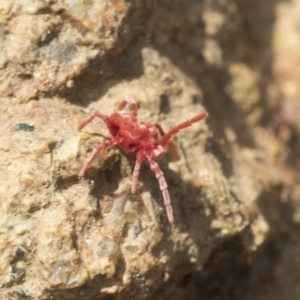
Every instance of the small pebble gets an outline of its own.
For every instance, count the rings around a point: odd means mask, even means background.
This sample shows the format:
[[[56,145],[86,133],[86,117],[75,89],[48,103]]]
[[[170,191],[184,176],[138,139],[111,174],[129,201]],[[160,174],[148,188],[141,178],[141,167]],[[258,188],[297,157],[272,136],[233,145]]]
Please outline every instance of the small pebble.
[[[34,126],[29,124],[23,123],[19,123],[15,125],[15,130],[18,131],[23,131],[30,132],[34,130],[35,128]]]

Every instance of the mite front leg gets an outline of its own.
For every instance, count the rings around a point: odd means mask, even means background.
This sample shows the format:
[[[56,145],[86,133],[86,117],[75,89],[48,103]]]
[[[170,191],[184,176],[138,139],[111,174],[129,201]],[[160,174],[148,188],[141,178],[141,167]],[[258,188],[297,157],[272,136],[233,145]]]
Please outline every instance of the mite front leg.
[[[147,157],[147,160],[152,170],[155,174],[155,175],[158,180],[161,192],[162,192],[163,197],[168,219],[171,224],[174,223],[174,218],[172,206],[167,184],[163,173],[161,169],[159,168],[158,164],[149,157]]]
[[[87,169],[94,159],[99,152],[105,149],[114,145],[118,144],[118,142],[119,142],[117,138],[114,138],[99,145],[95,148],[93,150],[88,158],[85,163],[81,170],[79,175],[82,177],[83,177]]]
[[[119,106],[119,110],[123,110],[124,107],[128,104],[129,104],[132,110],[132,112],[135,118],[137,117],[137,112],[138,110],[137,103],[134,99],[129,96],[125,96],[123,100],[120,104]]]
[[[94,111],[94,112],[80,123],[78,127],[78,131],[80,131],[89,123],[96,117],[100,118],[101,119],[105,122],[107,123],[108,121],[108,116],[104,115],[98,111]]]
[[[204,119],[208,116],[208,112],[204,112],[190,119],[175,126],[164,135],[160,141],[161,146],[165,146],[168,142],[172,135],[176,134],[178,132],[182,129],[183,129],[192,125],[192,124]]]
[[[179,160],[180,156],[178,152],[177,148],[173,141],[169,140],[167,143],[168,150],[169,150],[171,155],[170,160],[171,161],[173,162]],[[150,124],[154,125],[157,128],[162,138],[165,134],[165,131],[163,129],[160,124],[154,122]]]

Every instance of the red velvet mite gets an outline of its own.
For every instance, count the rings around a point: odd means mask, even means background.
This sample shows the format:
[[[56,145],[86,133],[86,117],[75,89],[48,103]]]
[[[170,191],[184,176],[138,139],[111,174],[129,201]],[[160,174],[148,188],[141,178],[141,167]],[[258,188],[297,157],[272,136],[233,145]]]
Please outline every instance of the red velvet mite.
[[[94,112],[82,122],[78,125],[78,130],[81,130],[96,117],[100,118],[105,122],[112,137],[111,139],[97,146],[92,152],[86,161],[80,172],[80,176],[84,176],[87,169],[98,153],[106,148],[117,145],[126,152],[131,153],[136,153],[136,161],[133,173],[133,178],[131,192],[135,193],[137,183],[141,165],[143,161],[148,162],[158,181],[163,197],[168,219],[170,223],[174,223],[173,211],[166,181],[163,173],[156,161],[162,158],[165,154],[165,146],[175,147],[172,141],[170,140],[172,136],[182,129],[189,127],[194,123],[202,120],[209,116],[207,112],[201,113],[190,119],[175,126],[166,133],[165,133],[160,125],[156,123],[150,123],[142,122],[137,119],[138,110],[136,101],[127,95],[119,106],[118,111],[109,116],[104,115],[98,111]],[[127,104],[131,106],[131,111],[124,111],[123,109]]]

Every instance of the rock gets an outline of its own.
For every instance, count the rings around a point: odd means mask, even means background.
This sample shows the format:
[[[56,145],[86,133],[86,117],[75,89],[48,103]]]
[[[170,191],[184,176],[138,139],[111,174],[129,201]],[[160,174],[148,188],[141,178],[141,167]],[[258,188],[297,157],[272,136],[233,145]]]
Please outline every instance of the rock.
[[[125,1],[121,0],[89,1],[17,1],[2,0],[0,7],[0,108],[2,124],[0,131],[0,249],[0,299],[143,299],[196,299],[200,298],[245,299],[298,299],[298,230],[300,217],[299,166],[299,94],[298,49],[300,45],[297,33],[299,6],[296,0],[288,2],[266,1],[177,1]],[[95,109],[111,116],[125,95],[131,95],[139,104],[138,118],[145,122],[158,122],[166,130],[204,111],[208,111],[210,117],[180,132],[173,138],[180,156],[176,162],[168,155],[158,162],[166,177],[174,211],[175,225],[169,225],[157,179],[146,162],[142,166],[136,194],[130,192],[135,155],[122,151],[116,146],[99,153],[83,178],[78,175],[87,157],[94,147],[111,137],[103,120],[96,119],[78,133],[78,124]]]

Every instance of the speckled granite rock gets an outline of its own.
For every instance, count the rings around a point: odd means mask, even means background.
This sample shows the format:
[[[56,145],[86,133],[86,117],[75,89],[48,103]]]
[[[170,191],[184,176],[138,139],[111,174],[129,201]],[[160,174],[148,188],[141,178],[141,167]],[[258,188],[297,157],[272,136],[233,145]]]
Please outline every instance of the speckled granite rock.
[[[299,6],[296,0],[286,3],[250,1],[158,1],[44,1],[3,1],[0,6],[0,108],[2,125],[0,129],[0,299],[58,299],[200,299],[298,299],[298,262],[300,194],[299,189],[299,98],[297,63],[299,54],[296,50],[287,57],[284,50],[300,46],[297,30]],[[114,112],[125,94],[138,100],[140,120],[159,122],[166,130],[206,109],[210,118],[179,133],[174,139],[181,156],[177,162],[170,162],[167,156],[159,162],[168,183],[174,209],[175,226],[168,224],[157,180],[147,165],[143,165],[136,195],[130,192],[135,157],[115,147],[99,153],[83,179],[78,174],[89,152],[98,144],[109,138],[108,129],[97,119],[79,133],[75,128],[95,108],[106,114]]]
[[[138,3],[130,3],[123,0],[109,0],[97,1],[75,0],[42,1],[38,0],[2,0],[0,8],[0,44],[1,48],[0,67],[0,94],[4,96],[15,97],[18,102],[25,102],[31,99],[36,99],[44,95],[52,95],[73,85],[72,79],[82,73],[88,66],[91,60],[108,55],[109,51],[119,51],[125,47],[134,36],[138,26],[142,25],[140,14],[147,12],[147,7],[151,7],[151,0],[147,1],[147,5],[142,9]],[[130,16],[132,11],[136,12],[133,21],[135,27],[130,30],[130,22],[122,26],[123,19]]]

